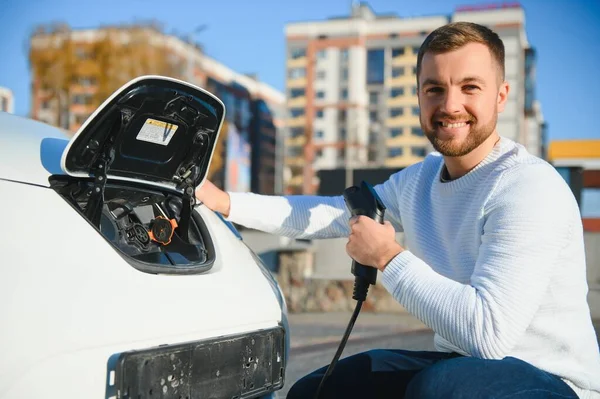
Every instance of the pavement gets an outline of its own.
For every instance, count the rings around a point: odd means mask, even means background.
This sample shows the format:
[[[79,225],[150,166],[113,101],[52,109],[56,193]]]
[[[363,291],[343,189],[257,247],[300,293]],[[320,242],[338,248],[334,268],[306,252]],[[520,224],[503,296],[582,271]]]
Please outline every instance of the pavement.
[[[333,343],[339,343],[346,329],[351,317],[351,312],[332,312],[328,313],[300,313],[288,315],[291,333],[291,350],[296,351],[306,347],[317,345],[327,345]],[[412,315],[408,314],[388,314],[363,312],[359,314],[348,341],[367,340],[373,340],[383,337],[409,333],[430,332],[429,328]]]

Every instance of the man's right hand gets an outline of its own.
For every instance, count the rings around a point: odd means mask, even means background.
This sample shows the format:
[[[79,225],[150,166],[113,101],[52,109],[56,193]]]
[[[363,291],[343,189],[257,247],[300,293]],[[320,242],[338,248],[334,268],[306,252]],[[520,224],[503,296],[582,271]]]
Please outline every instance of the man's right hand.
[[[226,217],[229,217],[230,207],[230,197],[228,193],[220,189],[207,179],[204,183],[195,190],[195,195],[198,200],[206,205],[210,209],[221,214]]]

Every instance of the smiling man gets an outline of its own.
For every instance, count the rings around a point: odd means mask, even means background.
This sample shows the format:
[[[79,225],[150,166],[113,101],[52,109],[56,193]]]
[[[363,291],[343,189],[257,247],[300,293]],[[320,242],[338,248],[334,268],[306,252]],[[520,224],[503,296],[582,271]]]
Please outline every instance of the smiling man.
[[[569,188],[551,165],[527,153],[524,147],[502,136],[496,130],[498,113],[503,111],[510,89],[504,78],[504,46],[498,35],[485,27],[470,23],[453,23],[435,30],[425,40],[418,55],[417,68],[421,126],[437,152],[427,156],[425,160],[391,176],[389,180],[375,188],[387,208],[387,221],[383,226],[366,217],[350,218],[342,197],[291,196],[281,197],[222,192],[209,182],[196,191],[198,199],[242,225],[281,235],[306,238],[348,237],[347,252],[354,260],[382,271],[382,283],[400,304],[434,330],[436,352],[414,352],[402,350],[375,350],[341,359],[321,392],[323,398],[600,398],[600,356],[586,298],[587,288],[582,225],[578,206]],[[325,371],[325,366],[296,382],[287,395],[292,398],[313,398]],[[404,231],[408,250],[395,242],[395,231]]]

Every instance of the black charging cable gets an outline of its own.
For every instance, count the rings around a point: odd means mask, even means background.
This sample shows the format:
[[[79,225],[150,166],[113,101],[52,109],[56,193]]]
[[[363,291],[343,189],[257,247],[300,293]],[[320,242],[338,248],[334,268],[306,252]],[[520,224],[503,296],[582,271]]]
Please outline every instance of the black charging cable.
[[[362,306],[364,299],[362,300],[358,300],[343,337],[334,356],[321,381],[316,394],[315,399],[319,399],[321,391],[331,373],[332,373],[344,349],[350,334],[353,328],[358,316]],[[355,283],[355,294],[359,288],[361,292],[364,292],[364,297],[366,298],[369,286],[368,284],[360,284],[357,280],[360,278],[356,278]]]
[[[333,371],[344,349],[362,306],[363,303],[366,299],[370,285],[375,285],[377,276],[377,269],[363,265],[353,260],[352,265],[352,272],[355,277],[353,296],[357,303],[343,337],[337,350],[318,387],[315,399],[320,399],[321,392],[328,378]],[[385,207],[373,187],[363,181],[360,187],[353,186],[346,189],[343,194],[347,206],[352,216],[363,215],[375,220],[379,223],[383,223],[384,217]]]

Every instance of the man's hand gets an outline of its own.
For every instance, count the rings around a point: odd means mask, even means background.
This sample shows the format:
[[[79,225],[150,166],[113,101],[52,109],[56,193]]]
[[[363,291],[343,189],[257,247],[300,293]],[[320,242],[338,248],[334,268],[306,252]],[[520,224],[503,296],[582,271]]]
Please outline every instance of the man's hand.
[[[221,214],[226,217],[229,216],[230,208],[230,198],[228,193],[220,189],[207,179],[205,182],[195,190],[195,195],[198,200],[206,205],[210,209]]]
[[[395,231],[390,222],[386,221],[383,225],[366,216],[358,216],[350,219],[350,224],[351,232],[346,248],[348,255],[357,262],[366,266],[371,266],[383,271],[389,262],[397,255],[404,250],[395,240]]]

